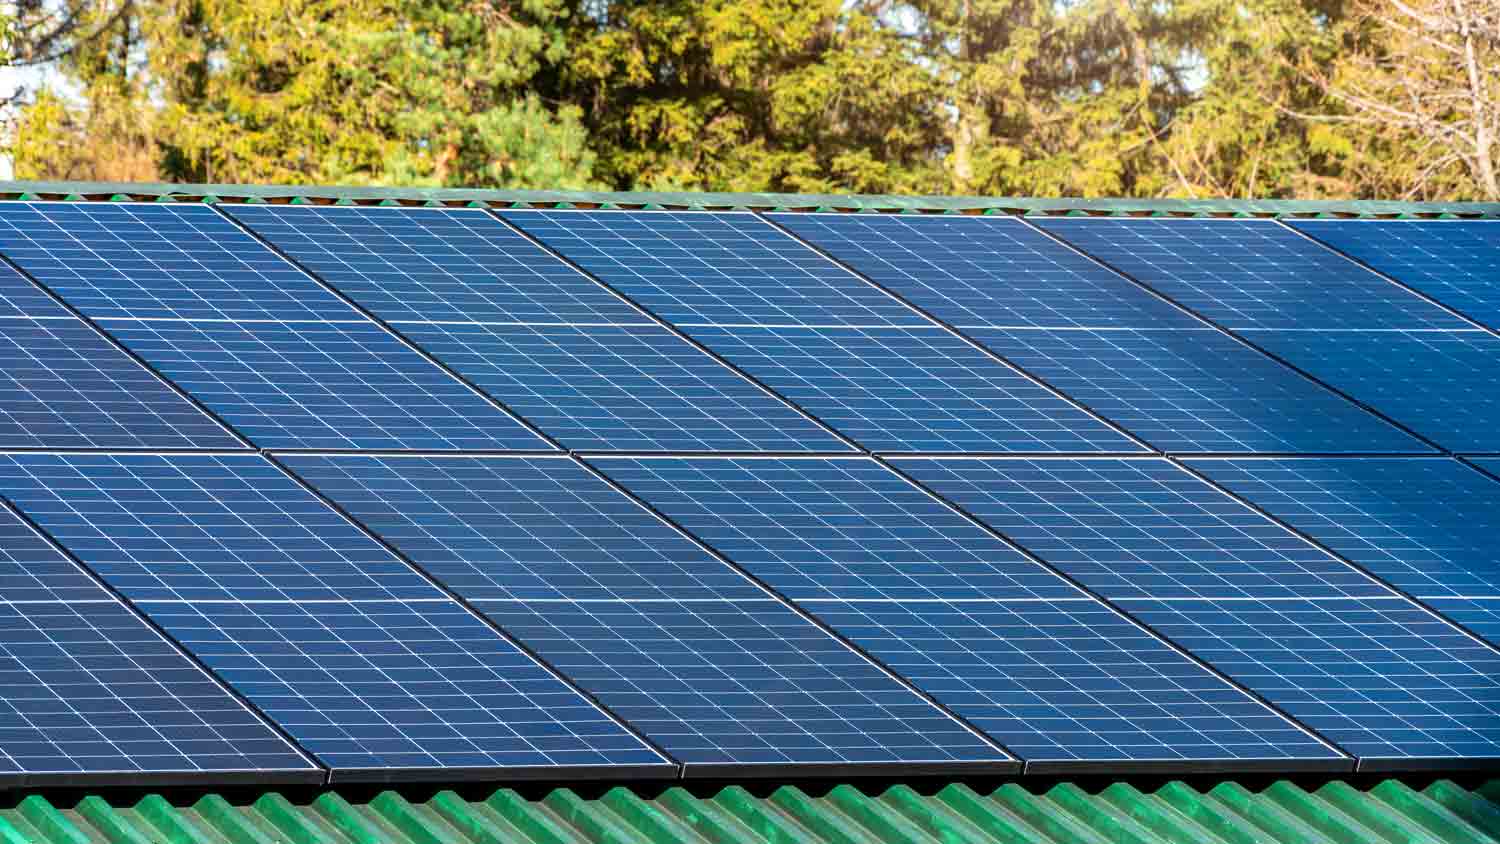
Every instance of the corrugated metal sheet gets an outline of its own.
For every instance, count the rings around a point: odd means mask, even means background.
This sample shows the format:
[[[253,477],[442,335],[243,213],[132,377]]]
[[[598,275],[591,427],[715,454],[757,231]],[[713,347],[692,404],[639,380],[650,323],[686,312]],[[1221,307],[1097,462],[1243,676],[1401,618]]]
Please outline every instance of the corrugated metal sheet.
[[[664,192],[616,192],[292,186],[0,181],[0,199],[32,198],[98,200],[162,199],[316,203],[485,205],[499,207],[642,207],[779,210],[820,210],[886,212],[1049,214],[1077,213],[1178,215],[1500,217],[1500,203],[1297,200],[1235,200],[1109,199],[797,194]]]
[[[787,785],[762,798],[734,785],[705,798],[676,786],[649,800],[621,786],[590,800],[564,787],[534,801],[506,788],[481,801],[467,801],[449,790],[415,803],[390,790],[356,804],[332,791],[300,804],[275,791],[239,805],[212,793],[186,805],[156,793],[127,806],[92,795],[65,806],[33,794],[0,811],[0,844],[535,844],[677,844],[887,844],[963,844],[985,842],[1024,844],[1302,844],[1493,844],[1500,841],[1500,780],[1469,790],[1445,779],[1418,791],[1395,779],[1361,790],[1345,782],[1329,782],[1310,792],[1283,780],[1255,793],[1231,781],[1202,792],[1176,781],[1147,794],[1121,781],[1092,794],[1072,784],[1059,784],[1039,794],[1010,782],[985,795],[958,783],[925,795],[900,784],[873,796],[851,785],[840,785],[817,797]]]

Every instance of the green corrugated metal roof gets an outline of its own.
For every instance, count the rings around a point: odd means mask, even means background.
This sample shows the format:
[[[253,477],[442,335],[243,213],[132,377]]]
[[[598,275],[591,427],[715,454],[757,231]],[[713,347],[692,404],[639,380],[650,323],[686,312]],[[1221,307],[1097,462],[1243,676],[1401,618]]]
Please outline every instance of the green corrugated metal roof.
[[[1500,841],[1500,780],[1470,790],[1442,779],[1419,791],[1392,779],[1362,790],[1346,782],[1329,782],[1309,791],[1283,780],[1256,792],[1229,781],[1203,791],[1173,781],[1148,794],[1120,782],[1093,793],[1062,783],[1039,794],[1012,782],[984,794],[958,783],[924,794],[901,784],[872,795],[845,784],[816,796],[787,785],[761,798],[735,785],[703,797],[676,786],[649,798],[620,786],[592,799],[562,787],[534,800],[504,788],[483,799],[468,800],[448,790],[414,802],[391,790],[355,803],[334,791],[299,801],[275,791],[241,802],[213,793],[188,803],[153,793],[130,804],[94,795],[68,801],[31,794],[0,811],[0,840],[7,844],[494,844],[598,844],[636,842],[711,844],[829,844],[1013,842],[1019,844],[1148,844],[1191,842],[1195,844],[1379,844],[1494,844]]]
[[[748,208],[760,210],[821,210],[940,213],[1206,215],[1420,217],[1500,217],[1500,203],[1422,203],[1383,201],[1068,199],[735,193],[536,191],[457,189],[397,189],[393,188],[13,181],[0,183],[0,199],[154,199],[365,204],[472,204],[505,207],[650,207],[715,209]]]

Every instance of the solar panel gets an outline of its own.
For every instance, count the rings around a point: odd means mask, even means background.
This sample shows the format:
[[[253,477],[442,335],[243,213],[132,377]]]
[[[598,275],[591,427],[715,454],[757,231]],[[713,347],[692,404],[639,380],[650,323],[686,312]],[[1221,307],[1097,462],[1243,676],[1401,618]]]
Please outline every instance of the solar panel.
[[[1075,331],[970,328],[965,332],[1017,365],[1165,452],[1311,452],[1334,453],[1383,452],[1431,452],[1423,443],[1214,329]]]
[[[503,211],[500,215],[665,320],[680,325],[832,325],[925,326],[931,323],[924,317],[750,213],[534,211]]]
[[[1141,446],[940,328],[708,328],[694,328],[691,335],[816,417],[873,451],[998,452],[1142,451]]]
[[[758,577],[893,666],[899,672],[1021,754],[1030,765],[1076,761],[1270,758],[1316,760],[1337,756],[1287,722],[1267,728],[1279,717],[978,528],[898,476],[869,459],[596,459],[603,471]],[[1133,687],[1182,691],[1154,703],[1126,695],[1117,709],[1097,706],[1102,696]],[[1058,711],[1057,721],[1031,720],[1028,715]],[[1252,731],[1272,738],[1250,739]]]
[[[1164,600],[1191,598],[1388,597],[1390,590],[1164,459],[1111,459],[895,460],[892,464],[1108,599],[1153,598]]]
[[[1200,325],[1183,312],[1140,289],[1117,274],[1056,243],[1020,221],[1009,217],[901,216],[854,214],[779,213],[768,215],[779,224],[944,321],[960,327],[1104,328],[1127,327],[1193,328]]]
[[[1214,321],[1231,329],[1450,329],[1467,327],[1463,322],[1341,256],[1269,220],[1187,219],[1039,219],[1036,224]]]
[[[1494,329],[1500,329],[1500,228],[1491,221],[1375,221],[1293,220],[1288,224],[1469,316]]]
[[[339,456],[290,458],[292,468],[515,635],[685,764],[720,773],[743,765],[1000,762],[1005,758],[966,729],[697,546],[645,509],[567,458],[440,458]]]
[[[1500,756],[1500,679],[1481,679],[1500,666],[1500,655],[1370,578],[1330,556],[1164,460],[1142,460],[1002,460],[898,461],[897,465],[1041,557],[1129,611],[1178,644],[1360,758]]]
[[[0,460],[2,493],[331,768],[336,779],[388,778],[392,769],[441,769],[451,776],[471,768],[524,767],[666,767],[667,763],[569,687],[259,456],[15,455]]]
[[[1500,337],[1476,330],[1448,332],[1338,332],[1334,333],[1259,331],[1245,332],[1249,339],[1334,387],[1371,406],[1444,447],[1457,452],[1500,452],[1500,430],[1494,423],[1500,416]]]
[[[593,281],[480,210],[463,209],[239,205],[225,209],[298,262],[384,320],[395,322],[514,322],[536,324],[643,323],[643,315]]]
[[[1129,601],[1124,604],[1149,624],[1282,707],[1289,714],[1360,758],[1360,771],[1410,768],[1413,760],[1500,759],[1500,654],[1402,598],[1238,601]]]
[[[43,319],[72,317],[70,312],[56,302],[41,289],[5,263],[0,262],[0,319],[22,316]]]
[[[75,776],[139,783],[143,777],[180,780],[201,775],[222,781],[228,775],[254,775],[258,780],[285,781],[320,777],[320,773],[280,736],[7,509],[0,511],[0,716],[0,781],[14,776],[31,784],[80,782]]]
[[[79,320],[70,316],[59,318],[0,318],[0,448],[114,448],[119,449],[238,448],[241,444],[221,426]]]
[[[1447,612],[1500,645],[1500,612],[1486,618],[1486,607],[1500,608],[1500,574],[1500,556],[1493,539],[1500,531],[1500,484],[1452,459],[1261,459],[1188,461],[1195,469],[1407,593]]]

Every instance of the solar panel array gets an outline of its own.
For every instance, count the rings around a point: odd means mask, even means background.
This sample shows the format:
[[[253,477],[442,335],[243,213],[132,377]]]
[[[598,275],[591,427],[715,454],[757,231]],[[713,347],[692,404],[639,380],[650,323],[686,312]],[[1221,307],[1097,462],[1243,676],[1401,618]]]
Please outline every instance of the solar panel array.
[[[1500,240],[1487,223],[1071,218],[106,203],[8,202],[0,204],[0,705],[0,782],[304,782],[1020,773],[1461,769],[1500,764],[1500,362]]]

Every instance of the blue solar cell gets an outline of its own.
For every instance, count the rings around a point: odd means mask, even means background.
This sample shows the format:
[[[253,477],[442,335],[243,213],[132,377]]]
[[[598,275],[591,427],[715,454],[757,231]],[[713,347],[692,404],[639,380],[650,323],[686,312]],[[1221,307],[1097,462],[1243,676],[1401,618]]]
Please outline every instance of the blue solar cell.
[[[1328,384],[1365,403],[1452,451],[1500,452],[1500,379],[1500,337],[1477,330],[1450,332],[1311,332],[1245,331],[1247,338]]]
[[[1010,330],[976,328],[964,331],[1022,368],[1166,452],[1311,452],[1334,453],[1381,452],[1431,452],[1429,448],[1405,433],[1216,330],[1125,330],[1091,331]]]
[[[1261,459],[1188,461],[1193,468],[1400,589],[1420,599],[1500,596],[1500,548],[1494,540],[1500,533],[1500,484],[1450,459]]]
[[[1108,599],[1249,598],[1390,596],[1389,589],[1204,482],[1162,459],[930,460],[901,459],[892,464]]]
[[[855,642],[1033,764],[1046,762],[1144,760],[1334,759],[1339,755],[1293,724],[1090,599],[1052,602],[943,602],[819,601],[808,606]]]
[[[102,203],[0,203],[0,250],[90,317],[221,319],[350,319],[355,312],[318,284],[205,205]]]
[[[50,297],[47,293],[5,263],[0,263],[0,318],[23,316],[42,318],[70,317],[69,311]]]
[[[0,317],[0,448],[237,448],[241,445],[226,430],[77,318],[39,319]]]
[[[690,768],[695,765],[839,764],[1002,761],[1005,757],[946,714],[903,687],[878,668],[776,601],[697,600],[688,602],[552,602],[482,601],[476,605]]]
[[[1403,598],[1221,602],[1209,601],[1129,601],[1124,604],[1143,620],[1360,758],[1363,767],[1373,758],[1500,758],[1500,655]]]
[[[942,329],[754,328],[695,328],[690,332],[697,339],[818,418],[873,451],[994,452],[1034,452],[1143,451],[1142,447],[1006,366],[991,359]]]
[[[678,325],[739,324],[929,326],[928,319],[750,213],[579,211],[505,211],[500,215],[661,317]]]
[[[403,323],[399,327],[409,338],[569,448],[650,451],[845,451],[850,448],[813,422],[661,326],[533,326],[463,323]]]
[[[802,459],[742,458],[600,458],[589,461],[678,524],[792,599],[879,599],[901,601],[929,599],[1017,598],[1052,599],[1079,597],[1080,591],[995,538],[894,473],[867,458]]]
[[[84,774],[112,776],[131,783],[141,774],[211,774],[254,772],[269,779],[283,779],[292,774],[313,775],[317,770],[267,725],[116,600],[106,599],[67,603],[52,601],[0,603],[0,775]]]
[[[286,464],[335,502],[451,588],[468,599],[572,600],[686,600],[705,597],[740,600],[763,598],[764,592],[635,502],[567,458],[378,457],[373,456],[288,456]]]
[[[385,321],[470,321],[544,323],[643,323],[643,315],[595,282],[479,210],[419,208],[312,207],[239,205],[225,209],[266,239]]]
[[[643,765],[667,766],[657,754],[455,602],[444,600],[414,602],[376,601],[217,603],[140,603],[143,610],[340,776],[348,779],[361,769],[382,780],[404,769]]]
[[[960,326],[1072,328],[1136,327],[1191,328],[1201,324],[1109,270],[1042,235],[1018,220],[1004,217],[907,216],[783,213],[769,215],[779,224],[948,323]]]
[[[1310,235],[1494,329],[1500,329],[1500,226],[1493,221],[1433,221],[1297,220],[1288,224]]]
[[[1036,224],[1212,320],[1229,328],[1340,329],[1365,328],[1464,328],[1467,324],[1343,257],[1269,220],[1188,219],[1182,220],[1128,219],[1043,219]]]
[[[269,448],[548,449],[549,444],[370,321],[362,320],[339,322],[196,322],[107,320],[102,323],[110,333],[258,445]]]
[[[426,599],[440,597],[441,592],[260,456],[47,455],[16,454],[0,456],[0,495],[7,497],[129,599],[198,601]]]

